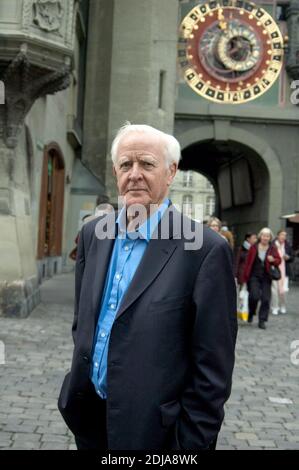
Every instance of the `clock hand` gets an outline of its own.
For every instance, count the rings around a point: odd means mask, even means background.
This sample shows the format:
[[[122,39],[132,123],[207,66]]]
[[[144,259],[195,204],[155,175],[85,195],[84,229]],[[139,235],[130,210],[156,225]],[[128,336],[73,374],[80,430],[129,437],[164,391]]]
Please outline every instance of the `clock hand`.
[[[223,13],[223,9],[221,8],[219,8],[218,11],[218,24],[220,28],[220,29],[225,30],[227,29],[227,22],[225,21],[225,17]]]

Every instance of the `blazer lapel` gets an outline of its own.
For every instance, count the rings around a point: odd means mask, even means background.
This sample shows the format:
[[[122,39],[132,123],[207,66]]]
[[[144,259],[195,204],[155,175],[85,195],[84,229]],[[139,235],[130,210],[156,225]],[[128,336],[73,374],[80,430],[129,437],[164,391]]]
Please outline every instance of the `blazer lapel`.
[[[107,225],[107,238],[99,239],[95,234],[95,247],[94,258],[93,262],[95,263],[94,276],[92,288],[92,310],[95,316],[95,321],[97,322],[100,307],[100,303],[105,286],[106,277],[108,272],[112,252],[115,240],[116,232],[115,214],[114,213],[106,215]],[[97,228],[94,233],[97,234]]]
[[[156,240],[153,235],[153,237],[150,241],[128,289],[124,296],[116,316],[116,319],[120,317],[125,311],[149,286],[159,274],[170,258],[173,254],[177,246],[176,242],[173,238],[178,238],[178,229],[180,229],[180,221],[181,215],[173,206],[169,206],[172,207],[171,212],[168,208],[162,218],[163,219],[169,220],[169,235],[167,239],[161,238],[161,233]],[[155,233],[158,233],[160,229],[161,221]]]

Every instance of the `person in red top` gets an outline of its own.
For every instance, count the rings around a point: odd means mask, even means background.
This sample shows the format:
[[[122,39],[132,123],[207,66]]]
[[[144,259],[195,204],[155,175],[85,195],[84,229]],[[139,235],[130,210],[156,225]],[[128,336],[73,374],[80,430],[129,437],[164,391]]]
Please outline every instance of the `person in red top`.
[[[275,245],[271,245],[273,238],[273,234],[269,228],[264,228],[259,232],[257,243],[250,248],[246,261],[243,273],[243,283],[247,283],[249,294],[249,313],[248,322],[251,323],[256,312],[258,302],[261,301],[259,312],[259,328],[266,329],[265,323],[267,322],[270,308],[271,292],[271,278],[269,274],[271,264],[277,266],[281,263],[281,259]]]
[[[243,281],[243,274],[246,262],[246,259],[250,249],[252,245],[256,244],[257,240],[257,234],[250,232],[248,232],[245,236],[242,246],[239,247],[236,252],[235,257],[235,267],[234,265],[235,276],[239,285],[241,285]]]

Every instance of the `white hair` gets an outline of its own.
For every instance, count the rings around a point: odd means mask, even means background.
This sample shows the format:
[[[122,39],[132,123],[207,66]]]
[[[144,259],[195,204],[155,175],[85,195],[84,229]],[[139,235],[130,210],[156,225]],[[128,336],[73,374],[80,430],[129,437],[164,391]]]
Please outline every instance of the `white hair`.
[[[116,164],[117,160],[117,155],[119,144],[122,138],[128,134],[134,132],[146,133],[151,135],[155,135],[164,141],[165,145],[165,157],[166,163],[169,167],[173,163],[178,164],[181,156],[181,150],[180,145],[176,138],[157,129],[148,125],[134,125],[127,121],[118,131],[112,143],[111,151],[111,155],[113,163]]]
[[[260,239],[263,234],[270,235],[271,239],[271,241],[272,241],[274,237],[273,233],[270,228],[266,227],[262,228],[258,234],[259,235],[257,237],[259,241]]]

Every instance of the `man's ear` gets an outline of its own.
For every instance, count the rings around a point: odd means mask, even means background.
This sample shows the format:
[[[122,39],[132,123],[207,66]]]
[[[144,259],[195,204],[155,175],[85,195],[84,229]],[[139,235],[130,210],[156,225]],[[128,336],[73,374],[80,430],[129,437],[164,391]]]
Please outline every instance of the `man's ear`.
[[[116,170],[114,164],[113,166],[113,170],[112,168],[113,174],[115,177],[116,175]]]
[[[176,163],[172,163],[169,167],[168,185],[169,186],[172,182],[176,174],[178,166]]]

